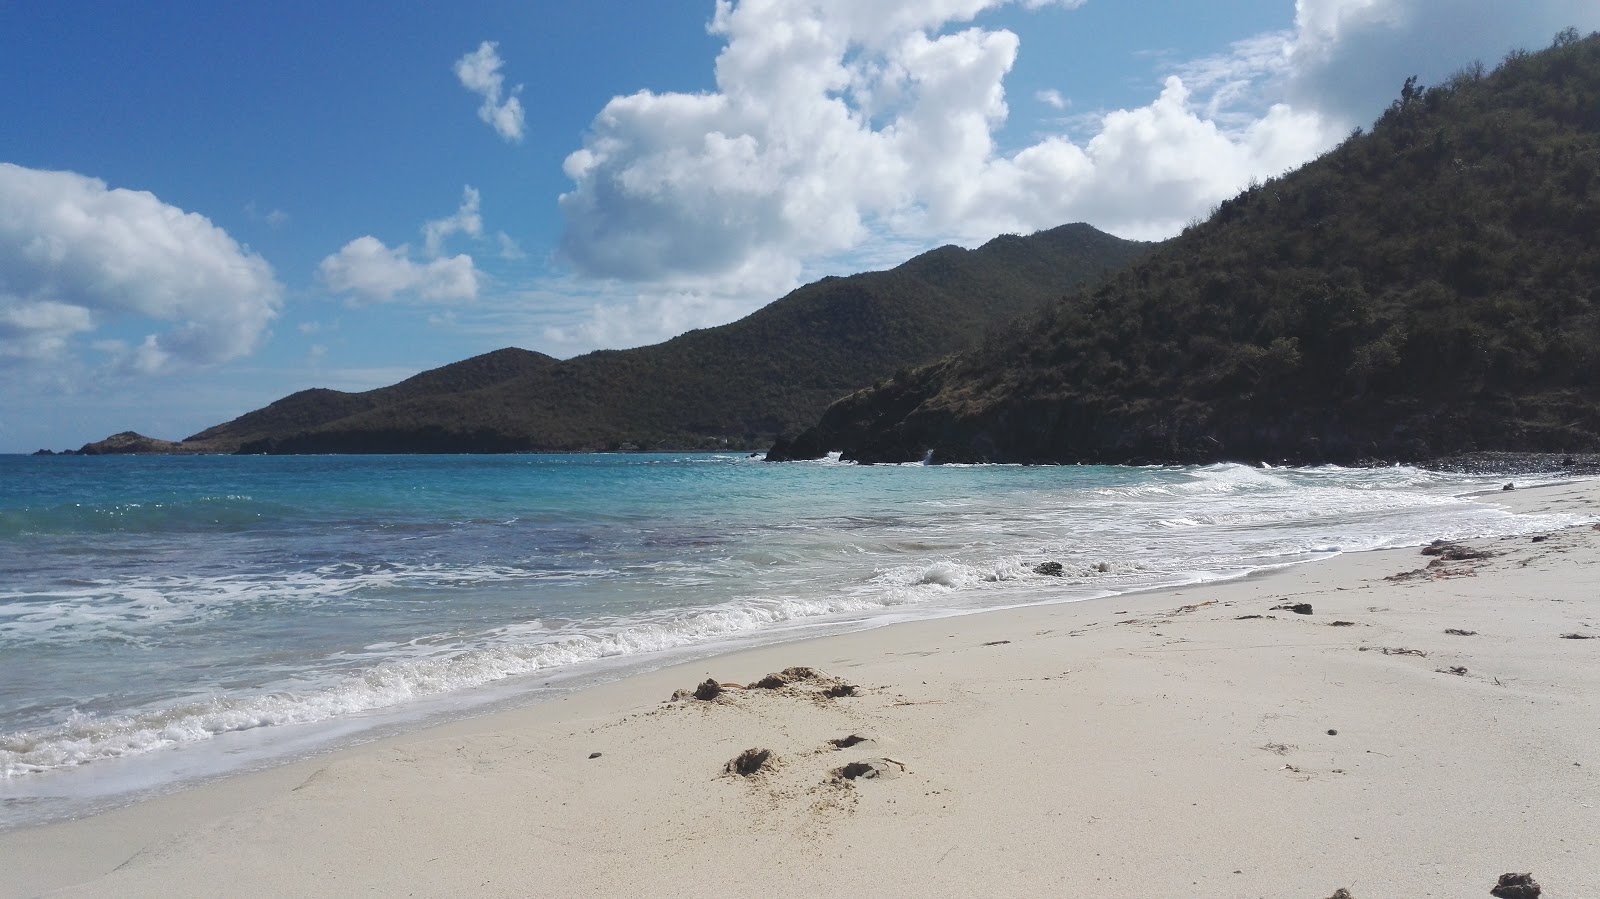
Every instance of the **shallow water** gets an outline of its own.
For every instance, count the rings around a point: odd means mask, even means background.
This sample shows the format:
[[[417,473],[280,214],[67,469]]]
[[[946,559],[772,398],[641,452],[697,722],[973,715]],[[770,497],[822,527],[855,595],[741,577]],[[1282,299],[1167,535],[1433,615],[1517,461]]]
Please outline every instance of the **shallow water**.
[[[1329,555],[1447,538],[1524,533],[1578,522],[1562,517],[1518,517],[1467,496],[1499,485],[1498,479],[1404,468],[1097,467],[772,465],[728,455],[578,455],[566,456],[226,457],[0,457],[0,828],[60,816],[190,779],[273,761],[365,735],[721,649],[921,617],[1038,602],[1057,602],[1228,577]],[[1063,563],[1060,579],[1032,572],[1045,559]]]

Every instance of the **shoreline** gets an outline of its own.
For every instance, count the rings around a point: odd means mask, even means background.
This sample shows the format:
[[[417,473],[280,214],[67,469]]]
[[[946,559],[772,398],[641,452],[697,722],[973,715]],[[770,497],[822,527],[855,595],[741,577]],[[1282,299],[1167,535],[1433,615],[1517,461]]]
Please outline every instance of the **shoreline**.
[[[213,891],[327,894],[365,885],[381,890],[532,895],[665,894],[692,881],[708,896],[849,889],[879,896],[952,892],[1171,895],[1281,895],[1475,895],[1506,870],[1529,870],[1564,896],[1600,892],[1582,854],[1600,842],[1600,814],[1580,801],[1599,794],[1597,642],[1561,639],[1555,631],[1600,633],[1600,531],[1572,527],[1536,544],[1526,537],[1473,541],[1501,554],[1427,569],[1414,548],[1354,553],[1229,581],[899,623],[697,659],[589,687],[547,702],[462,720],[196,786],[91,817],[0,833],[0,862],[13,876],[0,895],[29,895],[78,884],[83,895]],[[860,696],[822,699],[802,685],[784,691],[732,690],[712,703],[662,701],[706,678],[745,684],[789,666],[808,666],[861,687]],[[1600,511],[1600,482],[1521,488],[1497,500],[1520,511]],[[729,758],[758,745],[777,753],[779,768],[747,779],[721,772]],[[838,781],[831,772],[856,757],[893,759],[881,778]],[[1314,603],[1311,616],[1268,610],[1289,599]],[[840,751],[827,742],[856,733],[872,740]]]

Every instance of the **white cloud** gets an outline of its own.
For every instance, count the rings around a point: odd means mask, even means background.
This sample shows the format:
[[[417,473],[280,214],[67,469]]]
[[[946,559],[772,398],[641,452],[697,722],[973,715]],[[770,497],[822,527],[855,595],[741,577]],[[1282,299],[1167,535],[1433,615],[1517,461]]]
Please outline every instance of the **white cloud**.
[[[260,212],[255,201],[247,202],[244,210],[247,218],[253,222],[264,222],[270,229],[278,230],[289,223],[291,216],[283,210],[275,208],[265,213]]]
[[[181,365],[207,365],[238,358],[254,351],[280,307],[282,290],[266,260],[244,248],[206,218],[166,204],[149,192],[109,188],[103,181],[70,172],[36,170],[0,162],[0,364],[70,362],[75,339],[109,325],[164,328],[129,350],[113,339],[98,342],[120,368],[149,374]]]
[[[480,210],[481,197],[478,191],[470,186],[463,188],[463,201],[455,214],[446,218],[428,221],[423,227],[425,252],[432,258],[440,255],[444,241],[454,234],[461,233],[474,238],[482,237],[483,228]]]
[[[792,284],[807,263],[894,238],[976,241],[1003,231],[1029,231],[1082,219],[1128,237],[1166,236],[1248,182],[1299,163],[1340,135],[1315,113],[1279,105],[1248,121],[1213,121],[1180,81],[1169,80],[1151,106],[1101,115],[1092,140],[1077,142],[1060,133],[1011,153],[1000,152],[994,137],[1009,115],[1004,82],[1018,56],[1020,39],[1010,31],[961,26],[1009,0],[921,0],[890,5],[834,0],[719,0],[711,29],[727,41],[716,62],[717,91],[700,95],[642,92],[612,99],[596,118],[584,146],[568,157],[565,168],[575,187],[560,199],[566,222],[561,254],[582,274],[642,283],[654,294],[759,296],[757,285]],[[1051,106],[1068,106],[1060,91],[1043,91],[1036,98]]]
[[[524,111],[517,94],[521,89],[520,85],[513,89],[510,96],[503,100],[504,80],[500,72],[503,62],[497,52],[497,42],[483,41],[477,50],[465,55],[454,64],[454,71],[462,86],[482,97],[483,102],[478,111],[480,119],[491,126],[502,138],[510,142],[520,142],[524,135]]]
[[[319,267],[319,276],[330,289],[368,302],[387,302],[402,296],[410,296],[429,301],[459,301],[475,299],[478,295],[479,277],[471,257],[465,254],[418,263],[410,258],[407,244],[392,249],[370,235],[352,240],[337,253],[324,259]]]
[[[498,232],[496,237],[498,246],[498,253],[500,258],[511,261],[526,259],[526,254],[516,240],[504,232]]]
[[[1058,89],[1044,89],[1036,92],[1035,97],[1038,101],[1057,110],[1064,110],[1072,104]]]
[[[755,311],[774,297],[776,293],[765,294],[762,299],[697,290],[628,292],[620,289],[611,295],[598,298],[587,307],[572,309],[554,321],[535,327],[520,321],[521,331],[528,334],[528,345],[537,347],[554,355],[569,355],[595,348],[628,348],[655,344],[692,329],[718,325],[741,318]]]
[[[319,266],[318,276],[334,292],[350,295],[357,302],[385,302],[400,299],[450,302],[476,300],[483,277],[469,254],[443,257],[444,244],[452,235],[463,234],[479,240],[483,235],[480,192],[469,185],[464,187],[461,205],[453,215],[425,222],[421,229],[423,236],[423,261],[412,259],[412,247],[407,243],[391,248],[376,237],[368,235],[352,240],[336,253],[325,258]]]
[[[0,295],[0,361],[6,358],[35,361],[45,361],[64,356],[71,338],[94,329],[91,311],[85,307],[50,301],[27,301]]]

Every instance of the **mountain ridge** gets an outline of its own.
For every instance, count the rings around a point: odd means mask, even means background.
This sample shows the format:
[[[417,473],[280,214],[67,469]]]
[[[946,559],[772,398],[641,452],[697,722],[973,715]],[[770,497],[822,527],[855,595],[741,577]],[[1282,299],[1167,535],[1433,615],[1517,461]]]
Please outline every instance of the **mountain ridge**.
[[[734,323],[686,332],[660,344],[626,350],[600,350],[564,361],[511,346],[419,374],[393,385],[355,394],[319,388],[297,392],[224,423],[204,429],[181,442],[183,452],[308,453],[432,452],[522,452],[639,449],[755,449],[815,419],[835,398],[906,368],[972,345],[985,330],[1033,309],[1085,282],[1103,277],[1148,251],[1150,243],[1122,240],[1079,222],[1026,236],[1002,235],[973,250],[948,245],[925,252],[890,270],[823,279],[803,286]],[[119,447],[161,446],[124,440]]]

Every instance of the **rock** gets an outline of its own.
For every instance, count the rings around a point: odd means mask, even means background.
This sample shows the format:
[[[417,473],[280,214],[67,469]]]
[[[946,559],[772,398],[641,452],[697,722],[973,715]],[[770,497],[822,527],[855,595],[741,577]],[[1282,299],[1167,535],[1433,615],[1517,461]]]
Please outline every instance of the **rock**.
[[[1060,562],[1054,561],[1047,561],[1036,565],[1033,569],[1034,573],[1046,576],[1063,577],[1063,566]]]
[[[1536,899],[1541,893],[1541,888],[1533,878],[1531,873],[1507,873],[1500,876],[1495,886],[1491,889],[1490,894],[1499,899]]]
[[[779,437],[769,449],[764,457],[767,462],[805,461],[820,459],[826,456],[828,451],[814,429],[791,439]]]
[[[1572,632],[1570,633],[1562,634],[1560,638],[1572,640],[1583,640],[1594,639],[1593,635],[1576,632]]]
[[[705,701],[713,700],[724,691],[722,687],[715,679],[710,678],[698,685],[693,694],[695,699]]]
[[[1302,602],[1300,603],[1286,603],[1271,607],[1271,610],[1282,610],[1291,612],[1302,615],[1309,615],[1313,614],[1313,606],[1309,603]]]
[[[42,448],[31,454],[34,456],[52,456],[56,455],[55,451],[46,448]]]
[[[1511,491],[1515,489],[1514,484],[1512,483],[1507,483],[1500,489],[1503,491]]]
[[[1327,899],[1354,899],[1354,897],[1348,889],[1340,888],[1335,890],[1333,894]]]
[[[597,751],[589,754],[588,758],[592,760],[593,759],[600,758],[602,755],[602,753]]]
[[[726,773],[735,774],[744,777],[749,777],[761,771],[772,759],[772,751],[762,748],[751,748],[744,751],[738,756],[726,763],[725,769]]]
[[[1326,731],[1327,735],[1332,736],[1336,736],[1338,733],[1337,729],[1331,729],[1331,728]]]

